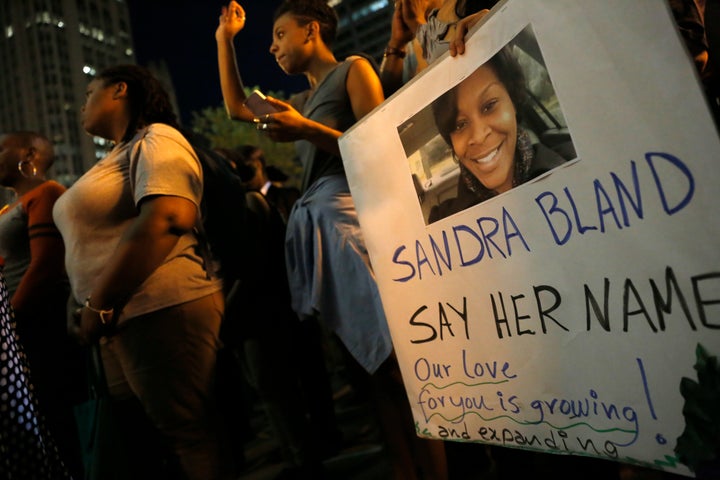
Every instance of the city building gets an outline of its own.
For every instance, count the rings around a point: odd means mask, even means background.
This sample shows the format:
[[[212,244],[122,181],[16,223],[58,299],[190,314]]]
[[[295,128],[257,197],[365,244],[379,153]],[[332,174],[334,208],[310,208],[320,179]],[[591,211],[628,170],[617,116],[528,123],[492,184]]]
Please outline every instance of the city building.
[[[49,175],[68,187],[112,147],[107,140],[86,135],[78,119],[87,84],[94,74],[111,65],[121,63],[136,63],[128,0],[0,0],[0,127],[0,131],[35,130],[47,135],[55,144],[57,158]],[[393,3],[388,0],[330,0],[329,4],[336,8],[340,20],[335,52],[339,59],[361,51],[380,61],[389,37]],[[173,100],[175,95],[168,69],[164,63],[148,65],[166,86]]]
[[[0,131],[33,130],[46,134],[54,143],[57,156],[50,174],[61,183],[69,186],[111,147],[106,140],[91,137],[84,132],[79,120],[80,109],[84,101],[86,86],[94,74],[111,65],[121,63],[135,63],[128,8],[124,0],[0,0],[0,118]]]
[[[373,57],[379,64],[382,60],[383,53],[390,36],[391,19],[394,9],[394,2],[389,0],[331,0],[327,3],[334,7],[339,17],[338,35],[333,48],[335,54],[338,59],[342,59],[350,55],[361,52],[365,53]]]

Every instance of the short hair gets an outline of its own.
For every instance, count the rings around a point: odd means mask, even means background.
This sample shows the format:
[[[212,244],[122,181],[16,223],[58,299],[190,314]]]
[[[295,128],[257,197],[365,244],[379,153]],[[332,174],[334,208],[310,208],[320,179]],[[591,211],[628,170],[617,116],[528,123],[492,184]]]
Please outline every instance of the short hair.
[[[158,79],[147,69],[138,65],[126,64],[109,67],[98,74],[94,77],[103,81],[104,85],[110,85],[121,82],[126,83],[128,88],[128,96],[130,111],[130,122],[122,140],[128,140],[133,137],[138,129],[153,123],[163,123],[180,130],[179,123],[170,101],[169,95]]]
[[[524,104],[528,96],[526,88],[525,76],[521,67],[511,50],[512,46],[505,46],[482,66],[489,66],[495,73],[508,92],[510,98],[515,108],[519,124],[521,115],[521,108]],[[455,123],[458,111],[457,104],[457,85],[442,95],[432,103],[433,114],[438,131],[447,144],[452,147],[450,135],[455,128]]]
[[[275,11],[273,18],[273,23],[281,16],[285,14],[289,14],[295,17],[300,25],[305,25],[313,21],[317,21],[320,26],[320,34],[321,38],[326,45],[331,46],[335,39],[337,34],[338,24],[338,16],[335,10],[323,0],[284,0],[280,6]]]

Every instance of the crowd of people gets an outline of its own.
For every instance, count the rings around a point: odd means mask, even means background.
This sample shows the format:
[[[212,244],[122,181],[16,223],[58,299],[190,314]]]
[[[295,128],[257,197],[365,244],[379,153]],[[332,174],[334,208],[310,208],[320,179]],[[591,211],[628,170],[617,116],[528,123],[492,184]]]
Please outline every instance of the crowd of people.
[[[135,478],[207,480],[236,478],[243,469],[243,446],[236,432],[249,427],[232,373],[240,372],[262,402],[287,466],[280,478],[325,479],[324,460],[338,453],[343,435],[335,415],[326,344],[329,338],[337,347],[353,388],[371,400],[395,480],[476,479],[492,469],[498,479],[524,478],[551,471],[556,478],[623,478],[620,464],[590,458],[557,456],[497,447],[425,439],[418,436],[340,154],[337,138],[445,52],[464,54],[466,34],[497,2],[486,0],[396,0],[389,41],[380,67],[361,54],[338,60],[332,50],[339,23],[334,9],[322,0],[283,0],[274,15],[270,52],[286,75],[304,75],[309,88],[288,101],[266,98],[272,113],[255,114],[249,109],[235,50],[246,22],[245,9],[234,0],[221,9],[216,35],[220,88],[230,118],[251,124],[275,142],[293,142],[304,171],[299,189],[280,186],[270,178],[270,165],[258,145],[239,145],[233,149],[214,149],[242,180],[264,249],[256,276],[229,294],[216,261],[203,254],[207,246],[199,232],[204,173],[190,135],[180,126],[166,90],[148,70],[136,65],[116,65],[99,72],[88,85],[80,121],[88,134],[110,140],[115,146],[68,189],[45,177],[54,160],[53,145],[42,133],[18,130],[0,135],[0,184],[14,192],[15,200],[0,211],[0,256],[5,260],[0,283],[0,329],[4,367],[8,365],[24,406],[1,406],[29,428],[1,420],[0,447],[17,451],[13,465],[0,465],[20,478],[85,478],[73,409],[86,395],[84,350],[98,345],[117,421],[113,433],[128,453],[123,466]],[[525,94],[524,78],[510,51],[504,49],[432,104],[437,129],[461,167],[456,197],[437,205],[430,214],[432,222],[507,191],[566,161],[563,157],[530,139],[519,115]],[[684,10],[681,25],[692,34],[694,59],[703,73],[708,65],[708,43],[695,27],[696,11]],[[642,478],[672,478],[655,472]],[[478,157],[500,166],[490,169]]]

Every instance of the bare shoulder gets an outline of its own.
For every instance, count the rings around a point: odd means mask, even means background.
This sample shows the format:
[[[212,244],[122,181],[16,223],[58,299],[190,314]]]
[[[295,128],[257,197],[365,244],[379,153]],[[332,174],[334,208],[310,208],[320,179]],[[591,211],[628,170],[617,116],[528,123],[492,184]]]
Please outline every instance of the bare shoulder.
[[[351,62],[349,70],[349,75],[378,75],[379,68],[370,57],[363,55],[352,55],[346,59]]]

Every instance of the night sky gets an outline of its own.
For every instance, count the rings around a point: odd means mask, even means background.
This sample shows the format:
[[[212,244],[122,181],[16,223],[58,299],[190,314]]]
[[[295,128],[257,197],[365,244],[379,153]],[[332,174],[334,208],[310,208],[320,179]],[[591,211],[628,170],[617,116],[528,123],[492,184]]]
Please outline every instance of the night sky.
[[[223,104],[218,76],[216,46],[214,35],[221,7],[228,2],[213,0],[128,0],[137,63],[144,64],[150,61],[165,60],[171,73],[183,121],[188,126],[191,119],[191,112]],[[280,0],[246,0],[240,2],[246,11],[247,19],[245,28],[237,35],[235,44],[241,75],[246,86],[259,86],[264,91],[282,91],[287,94],[299,91],[308,86],[303,76],[286,76],[278,66],[269,51],[272,28],[272,15]]]

